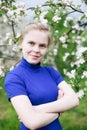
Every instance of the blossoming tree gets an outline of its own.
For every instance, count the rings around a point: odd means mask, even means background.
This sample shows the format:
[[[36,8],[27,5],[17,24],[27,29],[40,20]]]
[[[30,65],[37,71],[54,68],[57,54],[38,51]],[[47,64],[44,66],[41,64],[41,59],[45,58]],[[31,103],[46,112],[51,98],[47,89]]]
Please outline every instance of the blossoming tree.
[[[52,0],[47,0],[47,1],[44,5],[40,5],[35,7],[31,7],[27,9],[24,3],[22,3],[16,4],[15,1],[17,0],[12,0],[6,1],[8,0],[4,0],[0,1],[0,16],[1,18],[0,22],[3,22],[4,26],[9,26],[11,30],[10,31],[6,31],[6,33],[1,35],[0,37],[1,41],[0,45],[3,49],[5,51],[0,51],[1,54],[0,59],[0,78],[4,77],[8,70],[13,68],[14,66],[12,62],[11,64],[11,60],[14,58],[15,61],[17,61],[15,58],[21,59],[19,57],[19,53],[20,51],[18,47],[20,33],[17,31],[17,26],[26,15],[30,15],[26,12],[31,9],[34,13],[34,18],[35,20],[39,20],[45,24],[48,23],[50,24],[53,37],[53,41],[54,45],[53,44],[53,49],[49,51],[48,55],[46,57],[43,62],[43,64],[49,64],[49,63],[55,66],[62,74],[67,81],[69,83],[70,83],[77,93],[80,98],[82,98],[86,92],[87,90],[87,11],[82,11],[81,9],[81,5],[75,5],[72,0],[60,0],[56,1]],[[74,13],[78,12],[78,16],[74,17]],[[10,58],[10,65],[8,62]]]

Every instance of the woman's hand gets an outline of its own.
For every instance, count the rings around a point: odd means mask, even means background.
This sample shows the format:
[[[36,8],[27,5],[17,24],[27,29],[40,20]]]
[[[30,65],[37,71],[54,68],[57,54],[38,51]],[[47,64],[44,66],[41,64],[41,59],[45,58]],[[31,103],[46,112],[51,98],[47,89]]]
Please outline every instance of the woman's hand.
[[[64,96],[64,92],[62,90],[58,89],[58,95],[57,100],[62,98]],[[57,117],[61,117],[60,116],[63,112],[59,113],[58,112],[59,116]]]

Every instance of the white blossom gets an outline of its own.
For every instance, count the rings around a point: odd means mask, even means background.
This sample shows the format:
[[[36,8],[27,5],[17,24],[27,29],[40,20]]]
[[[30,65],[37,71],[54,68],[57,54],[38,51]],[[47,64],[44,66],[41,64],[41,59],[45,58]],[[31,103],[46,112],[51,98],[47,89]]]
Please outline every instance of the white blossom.
[[[63,27],[68,27],[68,22],[73,20],[73,18],[69,16],[65,18],[67,19],[65,20],[63,25],[65,26]]]
[[[57,48],[54,48],[53,51],[54,55],[57,55]]]
[[[18,52],[19,50],[19,48],[16,43],[15,46],[14,44],[12,50]]]
[[[70,5],[72,2],[72,0],[63,0],[63,4],[64,3],[68,5]]]
[[[63,27],[68,27],[68,23],[67,20],[65,20],[63,25],[65,26]]]
[[[10,17],[14,15],[14,11],[9,9],[7,13],[8,16]]]
[[[55,13],[57,16],[60,12],[58,9],[56,9]]]
[[[82,99],[84,95],[84,91],[82,89],[78,91],[77,94],[78,98]]]
[[[8,44],[8,45],[12,45],[13,44],[13,40],[10,38],[9,37]]]
[[[57,21],[61,20],[61,17],[60,17],[56,15],[51,19],[55,22],[59,22]]]
[[[55,33],[58,34],[60,32],[57,30],[55,30]]]
[[[69,55],[68,51],[66,54],[65,52],[65,55],[63,57],[63,61],[67,61],[66,60]]]
[[[3,15],[2,17],[2,21],[5,23],[7,23],[7,19],[8,20],[6,16],[7,15]]]
[[[8,9],[7,15],[10,19],[11,20],[12,20],[17,23],[18,23],[22,20],[22,16],[25,16],[27,13],[25,6],[25,4],[21,2],[20,4],[12,4],[16,6],[16,9],[14,10]]]
[[[72,30],[73,35],[75,32],[75,30]]]
[[[87,12],[84,12],[85,17],[87,17]]]
[[[74,51],[70,54],[75,55],[75,52]]]
[[[16,34],[16,38],[19,38],[20,37],[20,33],[19,32]]]
[[[81,44],[83,42],[79,39],[77,39],[75,41],[77,44]]]
[[[25,3],[23,2],[19,2],[21,3],[17,4],[17,7],[22,8],[22,9],[25,8]]]
[[[66,19],[68,21],[72,21],[73,19],[73,17],[67,16]]]
[[[63,71],[65,75],[67,72],[67,71],[64,67]]]
[[[87,71],[84,71],[81,77],[82,78],[86,77],[87,79]]]
[[[77,46],[77,49],[76,56],[78,60],[82,55],[83,52],[87,51],[87,47],[79,46]]]
[[[73,62],[70,63],[71,67],[74,67],[75,63]]]
[[[3,68],[5,67],[0,66],[0,76],[3,77],[4,75]]]
[[[11,37],[11,33],[7,32],[9,33],[6,33],[6,35],[5,40],[9,39]]]
[[[47,19],[43,19],[45,18],[41,19],[40,18],[41,23],[45,25],[47,25],[48,22]]]
[[[47,2],[52,2],[52,0],[47,0]]]
[[[40,15],[39,17],[42,18],[46,17],[44,16],[48,13],[47,9],[46,11],[43,11]]]
[[[72,28],[78,30],[78,31],[82,30],[83,32],[83,28],[81,27],[77,24],[73,26],[72,27]]]
[[[41,5],[37,5],[37,6],[36,9],[37,7],[40,11],[44,11],[44,7]]]
[[[84,42],[84,38],[80,37],[82,36],[77,36],[75,40],[75,41],[77,44],[81,44],[83,39]]]
[[[62,36],[58,39],[63,43],[67,42],[66,41],[66,37],[64,36]]]
[[[64,44],[63,42],[62,46],[63,48],[67,48],[68,46],[68,44]]]
[[[86,38],[84,37],[81,38],[83,43],[84,42],[86,41]]]
[[[78,67],[80,67],[81,64],[85,63],[85,59],[84,61],[83,57],[80,57],[74,64]]]
[[[41,23],[46,24],[48,23],[47,19],[44,18],[47,13],[47,11],[45,11],[41,13],[39,17],[41,22]]]
[[[75,78],[76,72],[75,68],[74,70],[71,70],[71,72],[67,72],[66,75],[70,78]]]

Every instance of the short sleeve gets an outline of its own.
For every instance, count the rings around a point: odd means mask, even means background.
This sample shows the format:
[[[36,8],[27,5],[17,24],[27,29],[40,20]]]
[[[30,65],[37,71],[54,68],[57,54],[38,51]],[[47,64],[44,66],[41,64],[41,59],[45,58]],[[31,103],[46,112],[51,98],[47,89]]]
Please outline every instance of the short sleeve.
[[[12,97],[16,96],[21,95],[27,95],[26,89],[23,81],[21,78],[22,77],[20,77],[16,74],[12,73],[8,73],[5,79],[4,84],[4,88],[5,88],[9,101]]]
[[[54,68],[50,66],[51,67],[47,67],[48,70],[51,76],[55,81],[57,85],[61,82],[65,80],[64,79],[60,73],[60,72],[55,69]]]

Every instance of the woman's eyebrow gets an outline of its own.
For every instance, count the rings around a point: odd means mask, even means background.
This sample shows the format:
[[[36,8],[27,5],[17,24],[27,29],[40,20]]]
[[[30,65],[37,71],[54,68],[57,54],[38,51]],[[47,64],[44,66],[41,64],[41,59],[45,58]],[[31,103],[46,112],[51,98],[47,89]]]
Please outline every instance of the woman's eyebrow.
[[[37,44],[37,42],[31,40],[27,42],[33,42],[31,43]],[[42,43],[38,43],[41,44],[46,45],[46,43],[44,42]]]
[[[34,41],[28,40],[28,42],[31,42],[36,43]]]

